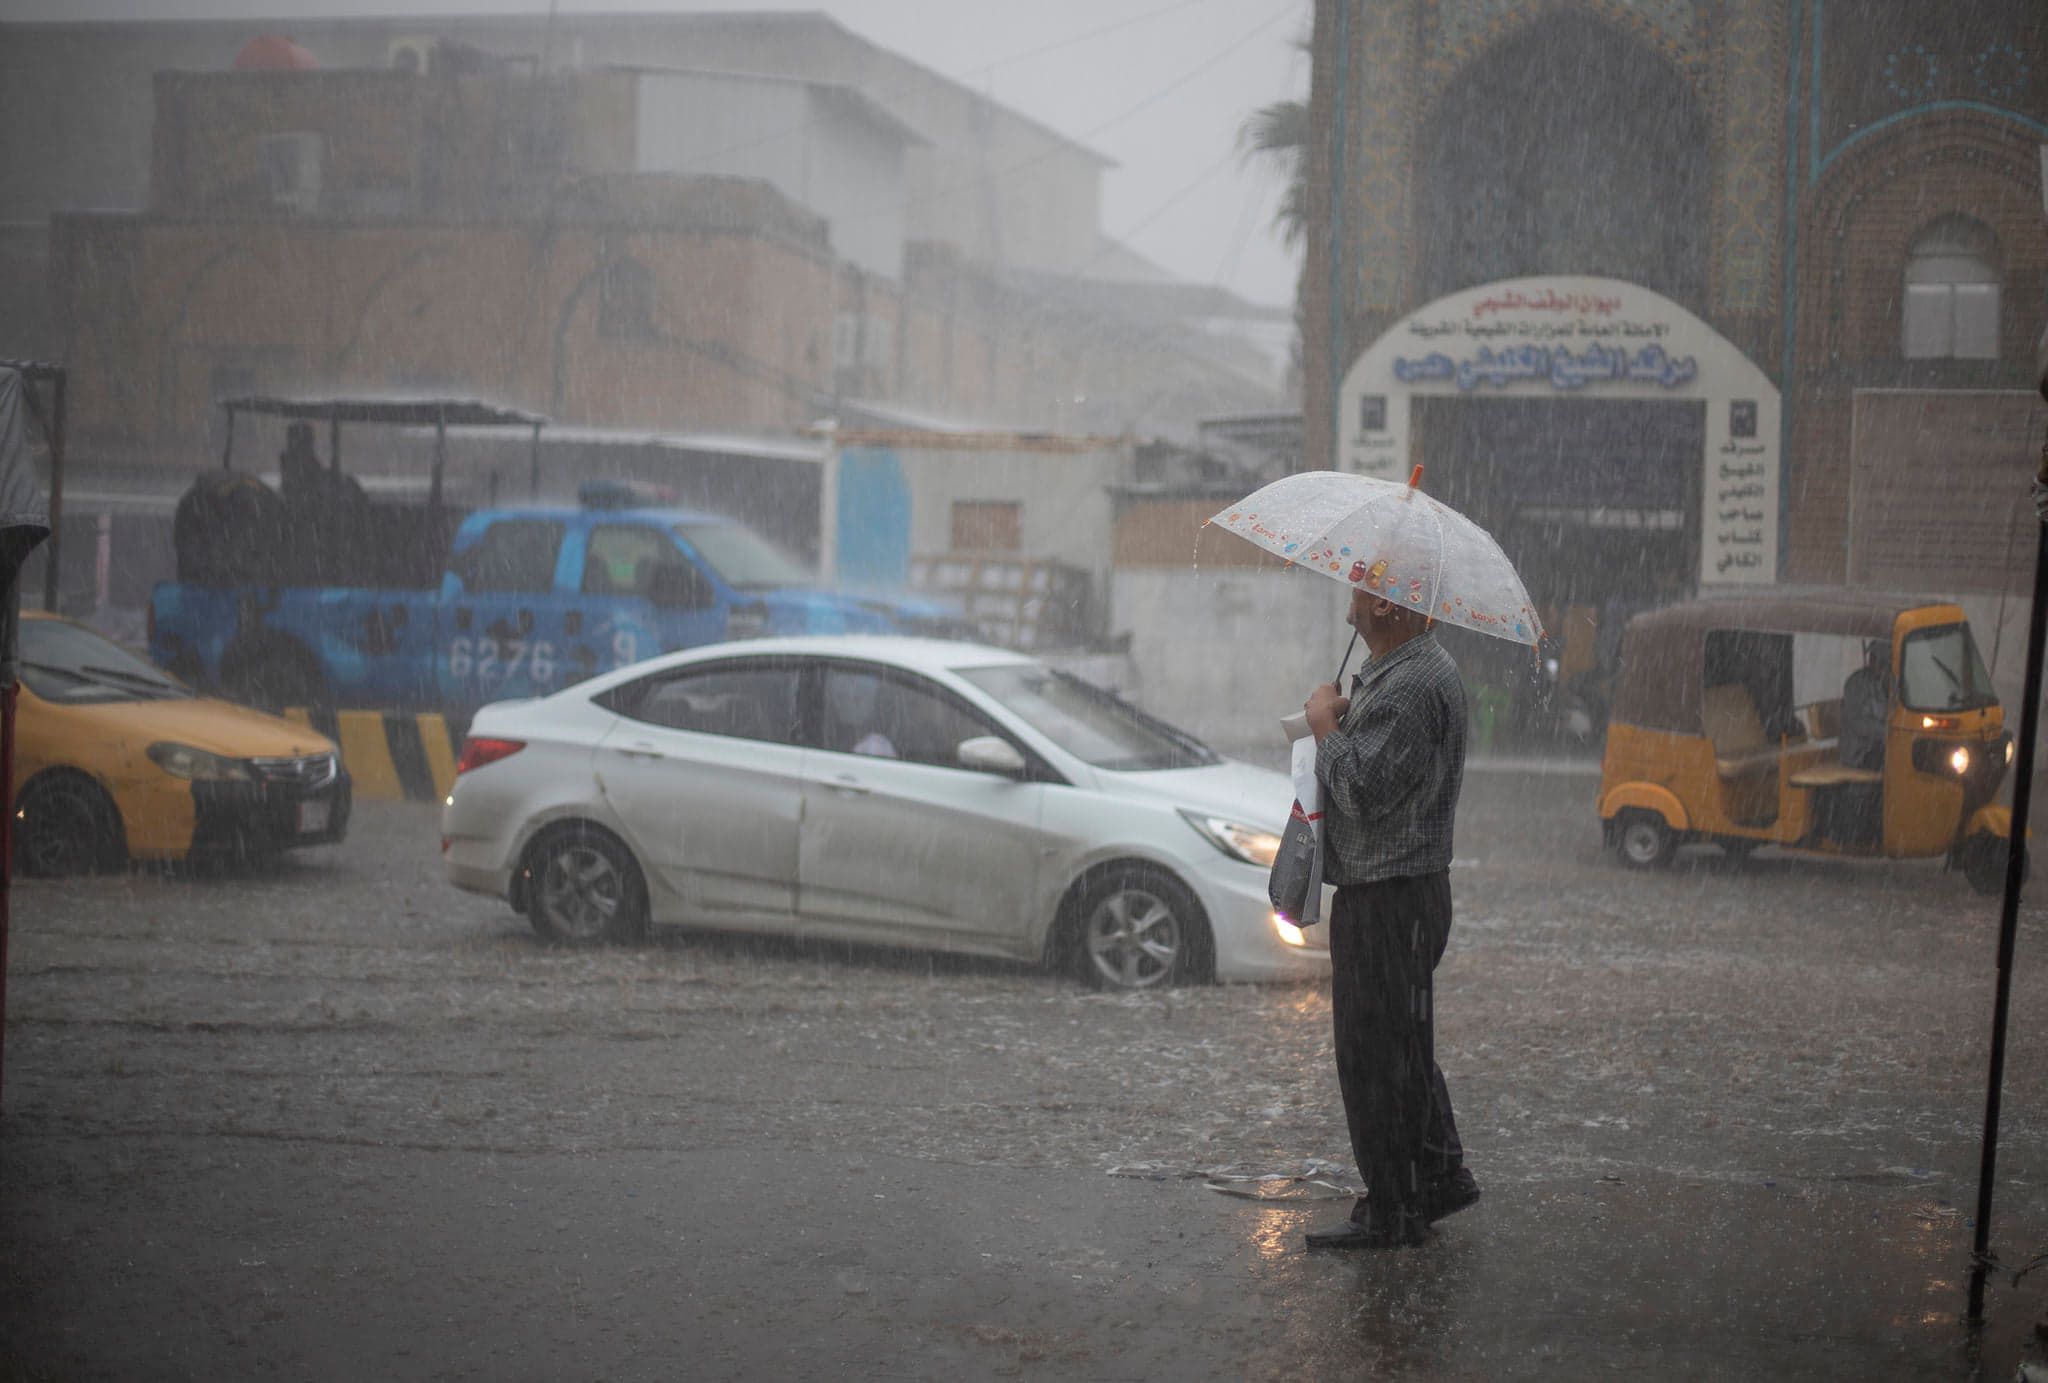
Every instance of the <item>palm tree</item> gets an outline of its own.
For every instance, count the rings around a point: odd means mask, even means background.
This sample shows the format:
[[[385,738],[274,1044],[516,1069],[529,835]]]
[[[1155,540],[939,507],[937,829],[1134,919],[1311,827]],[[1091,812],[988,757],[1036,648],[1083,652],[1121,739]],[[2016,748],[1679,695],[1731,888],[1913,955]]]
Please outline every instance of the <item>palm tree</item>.
[[[1287,180],[1283,195],[1273,222],[1289,249],[1299,245],[1305,234],[1307,210],[1307,157],[1310,131],[1307,103],[1299,100],[1280,100],[1256,110],[1241,126],[1239,138],[1247,160],[1268,157],[1279,164]]]
[[[1263,157],[1278,162],[1287,181],[1273,223],[1287,249],[1297,249],[1305,239],[1307,220],[1307,170],[1310,128],[1307,102],[1299,100],[1281,100],[1258,109],[1241,125],[1239,139],[1246,161]],[[1301,325],[1303,307],[1301,289],[1298,283],[1294,306],[1295,328],[1287,374],[1289,391],[1298,393],[1303,363]]]

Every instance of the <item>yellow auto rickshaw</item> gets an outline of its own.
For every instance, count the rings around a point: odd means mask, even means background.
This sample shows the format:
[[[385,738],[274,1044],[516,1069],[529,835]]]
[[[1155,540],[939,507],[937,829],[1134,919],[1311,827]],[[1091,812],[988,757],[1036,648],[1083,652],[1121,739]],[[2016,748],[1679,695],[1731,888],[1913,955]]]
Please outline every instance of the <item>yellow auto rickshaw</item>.
[[[1628,865],[1645,868],[1666,864],[1681,844],[1710,841],[1738,858],[1765,844],[1815,854],[1885,858],[1946,856],[1981,894],[2001,890],[2008,856],[2010,812],[1993,801],[2014,756],[2013,743],[1963,610],[1954,604],[1837,590],[1702,599],[1637,615],[1626,627],[1603,757],[1599,811],[1607,841]]]

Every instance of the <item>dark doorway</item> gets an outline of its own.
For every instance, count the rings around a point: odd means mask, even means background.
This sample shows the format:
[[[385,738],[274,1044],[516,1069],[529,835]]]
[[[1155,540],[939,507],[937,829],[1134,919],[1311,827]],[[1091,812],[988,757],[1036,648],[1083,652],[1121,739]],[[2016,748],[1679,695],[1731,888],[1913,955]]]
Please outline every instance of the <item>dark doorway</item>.
[[[1698,312],[1705,282],[1705,170],[1709,167],[1706,124],[1690,83],[1664,59],[1603,21],[1569,13],[1552,15],[1477,58],[1455,77],[1423,124],[1422,272],[1425,300],[1493,280],[1547,273],[1600,275],[1642,284]]]
[[[1704,403],[1626,400],[1420,397],[1414,400],[1416,455],[1427,465],[1428,489],[1490,530],[1522,574],[1539,607],[1604,603],[1616,595],[1655,591],[1669,599],[1690,589],[1697,555],[1699,477],[1705,425]]]

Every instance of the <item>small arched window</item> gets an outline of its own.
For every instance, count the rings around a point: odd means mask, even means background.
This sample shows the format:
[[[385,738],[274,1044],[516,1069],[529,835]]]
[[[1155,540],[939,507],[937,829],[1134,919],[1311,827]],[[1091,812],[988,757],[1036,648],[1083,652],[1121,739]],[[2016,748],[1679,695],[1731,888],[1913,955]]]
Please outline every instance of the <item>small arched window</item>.
[[[2000,276],[1996,266],[1994,238],[1986,226],[1968,217],[1953,214],[1934,221],[1914,240],[1905,268],[1902,352],[1906,359],[1997,359],[1999,352]]]

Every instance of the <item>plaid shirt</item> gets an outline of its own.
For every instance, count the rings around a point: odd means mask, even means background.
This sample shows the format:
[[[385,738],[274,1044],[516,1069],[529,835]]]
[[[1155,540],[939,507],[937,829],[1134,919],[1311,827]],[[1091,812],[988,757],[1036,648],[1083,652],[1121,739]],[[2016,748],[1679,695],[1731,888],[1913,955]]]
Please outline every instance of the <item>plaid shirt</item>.
[[[1317,774],[1322,798],[1325,881],[1341,887],[1447,870],[1452,857],[1454,811],[1461,786],[1466,734],[1466,702],[1456,664],[1427,631],[1380,658],[1371,660],[1354,679],[1349,708],[1336,731],[1324,737],[1317,752]]]

